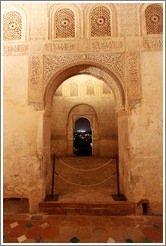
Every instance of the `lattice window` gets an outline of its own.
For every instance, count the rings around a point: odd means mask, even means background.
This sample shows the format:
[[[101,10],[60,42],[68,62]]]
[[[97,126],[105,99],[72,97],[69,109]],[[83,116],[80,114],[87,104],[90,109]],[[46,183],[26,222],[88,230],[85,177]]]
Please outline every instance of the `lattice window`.
[[[60,10],[55,13],[55,37],[58,38],[68,38],[75,37],[75,19],[73,11],[69,9],[65,8]]]
[[[147,34],[162,34],[163,32],[163,10],[161,6],[157,4],[152,4],[148,6],[145,11],[146,30]]]
[[[78,96],[78,85],[75,83],[71,83],[70,86],[70,96]]]
[[[62,86],[59,86],[56,91],[55,94],[55,96],[62,96]]]
[[[22,37],[22,17],[20,13],[16,11],[11,11],[4,15],[3,20],[3,39],[6,40],[20,40]]]
[[[99,7],[94,8],[92,12],[91,13],[90,19],[91,23],[91,35],[92,37],[107,36],[111,36],[111,22],[110,13],[109,9],[103,6],[99,6]]]
[[[103,94],[111,94],[111,90],[107,84],[105,83],[103,83]]]
[[[95,94],[94,91],[94,87],[93,83],[89,82],[87,86],[87,95],[94,95]]]

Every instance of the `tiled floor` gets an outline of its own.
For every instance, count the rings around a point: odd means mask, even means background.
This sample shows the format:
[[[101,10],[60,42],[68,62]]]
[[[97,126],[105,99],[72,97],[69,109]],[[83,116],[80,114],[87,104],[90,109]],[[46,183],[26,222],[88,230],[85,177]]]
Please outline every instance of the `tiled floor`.
[[[3,235],[4,243],[74,243],[107,243],[105,242],[114,243],[163,243],[163,233],[162,216],[90,216],[66,215],[68,216],[60,215],[34,215],[36,216],[21,214],[5,214],[4,218]]]

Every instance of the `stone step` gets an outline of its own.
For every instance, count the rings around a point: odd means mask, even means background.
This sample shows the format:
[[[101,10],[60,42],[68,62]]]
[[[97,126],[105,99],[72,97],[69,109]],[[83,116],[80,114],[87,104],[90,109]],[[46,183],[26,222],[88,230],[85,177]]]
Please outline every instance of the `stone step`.
[[[100,216],[113,215],[119,216],[126,215],[130,215],[135,213],[135,204],[127,201],[121,201],[109,203],[95,203],[97,204],[91,203],[85,203],[67,202],[67,203],[47,201],[44,201],[39,204],[40,213],[41,212],[48,214],[60,214],[67,215],[71,214],[88,215],[102,215]]]

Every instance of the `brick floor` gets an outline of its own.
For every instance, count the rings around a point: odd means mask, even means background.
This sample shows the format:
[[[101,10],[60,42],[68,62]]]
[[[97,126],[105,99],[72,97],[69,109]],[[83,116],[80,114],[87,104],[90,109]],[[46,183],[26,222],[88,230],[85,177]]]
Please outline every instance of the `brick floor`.
[[[28,216],[22,215],[13,214],[11,220],[9,215],[5,214],[4,219],[4,230],[3,228],[4,243],[18,243],[20,236],[23,240],[22,243],[70,243],[73,238],[80,243],[105,243],[109,240],[118,243],[163,243],[163,233],[162,216],[88,216],[72,215],[68,216],[62,215],[39,215],[42,217],[38,220],[32,220],[30,213]],[[10,224],[17,222],[15,228],[11,228]]]

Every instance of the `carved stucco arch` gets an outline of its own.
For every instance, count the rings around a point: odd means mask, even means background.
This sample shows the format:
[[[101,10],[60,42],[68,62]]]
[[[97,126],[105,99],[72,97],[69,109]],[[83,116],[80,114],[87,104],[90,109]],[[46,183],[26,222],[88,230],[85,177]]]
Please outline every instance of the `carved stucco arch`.
[[[45,115],[50,116],[51,114],[52,103],[54,94],[60,84],[64,82],[67,79],[73,76],[81,74],[86,74],[91,75],[98,78],[102,80],[110,86],[114,95],[116,103],[116,111],[120,111],[125,110],[126,106],[126,99],[124,90],[122,84],[115,74],[110,70],[104,66],[94,62],[88,61],[84,61],[86,62],[75,63],[65,66],[57,71],[57,70],[53,71],[52,74],[48,80],[49,81],[46,85],[44,95],[44,103]]]

